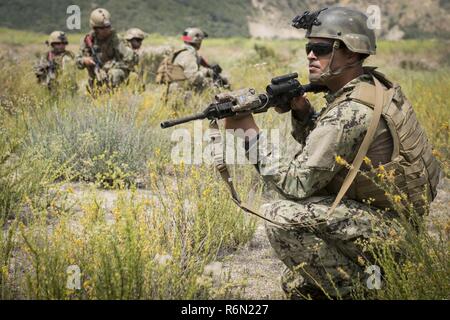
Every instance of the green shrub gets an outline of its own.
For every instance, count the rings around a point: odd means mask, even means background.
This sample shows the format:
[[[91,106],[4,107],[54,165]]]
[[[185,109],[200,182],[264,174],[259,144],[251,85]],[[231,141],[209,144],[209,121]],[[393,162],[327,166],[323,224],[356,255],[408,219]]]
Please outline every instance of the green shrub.
[[[147,161],[152,155],[155,148],[167,149],[160,144],[169,145],[163,135],[156,135],[152,132],[156,129],[147,123],[147,115],[140,121],[138,101],[125,104],[108,101],[103,104],[96,105],[80,98],[75,109],[61,102],[52,104],[45,110],[33,113],[27,120],[29,131],[28,146],[38,148],[44,158],[54,157],[59,165],[70,161],[72,172],[72,179],[77,180],[98,182],[102,186],[113,186],[116,179],[119,185],[128,185],[135,182],[138,177],[142,178]]]

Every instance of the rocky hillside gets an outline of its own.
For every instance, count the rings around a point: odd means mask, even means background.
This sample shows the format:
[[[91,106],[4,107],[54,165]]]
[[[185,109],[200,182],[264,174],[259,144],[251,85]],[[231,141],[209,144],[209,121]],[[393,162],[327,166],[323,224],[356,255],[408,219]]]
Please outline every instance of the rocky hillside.
[[[367,13],[369,5],[377,5],[380,9],[380,16],[381,28],[378,32],[378,35],[384,38],[395,40],[403,38],[416,38],[431,37],[450,38],[450,25],[447,23],[450,18],[450,1],[446,0],[411,0],[407,1],[373,0],[292,0],[251,0],[253,16],[248,19],[249,32],[252,36],[259,37],[280,37],[282,38],[303,36],[303,33],[292,29],[289,25],[290,20],[297,13],[306,10],[315,10],[319,8],[340,4],[356,8]]]
[[[381,13],[381,28],[378,32],[381,37],[392,39],[435,37],[450,39],[450,4],[449,0],[329,0],[229,0],[225,1],[211,0],[153,0],[149,1],[139,0],[130,1],[110,0],[99,0],[94,2],[89,0],[70,1],[44,0],[39,1],[25,0],[8,1],[2,0],[0,4],[0,26],[18,29],[31,30],[47,33],[55,29],[65,29],[66,13],[67,6],[76,3],[81,8],[82,32],[88,29],[88,17],[91,9],[100,6],[109,9],[113,16],[113,22],[117,29],[122,30],[132,26],[137,26],[149,32],[154,32],[166,35],[177,35],[187,26],[195,25],[203,27],[214,37],[249,36],[267,38],[295,38],[303,36],[303,33],[290,27],[290,22],[295,15],[307,9],[311,10],[338,4],[351,6],[366,12],[369,5],[378,5]]]

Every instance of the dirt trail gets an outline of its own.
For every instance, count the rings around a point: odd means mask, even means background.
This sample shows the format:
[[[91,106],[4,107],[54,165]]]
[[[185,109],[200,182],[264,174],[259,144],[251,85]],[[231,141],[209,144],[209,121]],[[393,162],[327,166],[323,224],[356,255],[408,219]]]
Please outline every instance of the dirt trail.
[[[235,253],[231,254],[225,258],[223,267],[226,272],[230,272],[231,280],[239,281],[244,280],[246,285],[245,286],[242,298],[247,299],[283,299],[284,297],[280,284],[280,277],[284,267],[282,262],[276,257],[267,237],[263,223],[259,223],[253,238],[245,247],[238,249]]]

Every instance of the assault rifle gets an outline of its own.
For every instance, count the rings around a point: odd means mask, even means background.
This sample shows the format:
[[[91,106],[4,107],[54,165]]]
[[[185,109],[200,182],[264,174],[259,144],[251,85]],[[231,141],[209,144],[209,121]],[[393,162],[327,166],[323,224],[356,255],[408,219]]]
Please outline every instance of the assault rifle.
[[[227,78],[223,76],[221,74],[223,70],[219,64],[209,64],[204,58],[200,56],[200,65],[207,68],[211,69],[213,72],[213,83],[218,87],[220,87],[230,89],[230,84]]]
[[[49,52],[47,59],[48,63],[47,68],[45,73],[46,75],[45,81],[45,85],[50,89],[52,85],[52,84],[56,78],[56,65],[54,60],[54,56],[52,52]]]
[[[165,121],[161,123],[161,128],[166,128],[195,120],[206,119],[212,120],[224,118],[242,114],[257,113],[267,112],[270,107],[280,107],[288,105],[293,98],[301,96],[306,92],[312,92],[316,93],[325,91],[326,87],[314,84],[301,85],[297,79],[298,73],[290,73],[272,79],[270,84],[266,88],[266,92],[258,94],[254,89],[248,88],[235,91],[222,93],[215,96],[215,101],[209,105],[200,113],[177,119]]]

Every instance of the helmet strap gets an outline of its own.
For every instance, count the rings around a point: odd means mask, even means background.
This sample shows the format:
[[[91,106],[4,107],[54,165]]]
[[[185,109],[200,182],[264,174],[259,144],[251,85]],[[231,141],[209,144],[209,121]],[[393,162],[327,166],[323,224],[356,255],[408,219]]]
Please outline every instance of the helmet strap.
[[[193,47],[194,48],[198,51],[200,48],[201,43],[189,42],[185,41],[186,44]]]
[[[362,60],[358,60],[353,63],[348,64],[341,67],[335,70],[331,70],[331,66],[333,62],[335,54],[335,52],[340,46],[340,42],[339,40],[335,40],[333,44],[333,48],[332,52],[331,57],[327,66],[324,71],[319,78],[315,83],[324,84],[328,81],[340,75],[344,71],[350,68],[352,68],[362,63]]]

